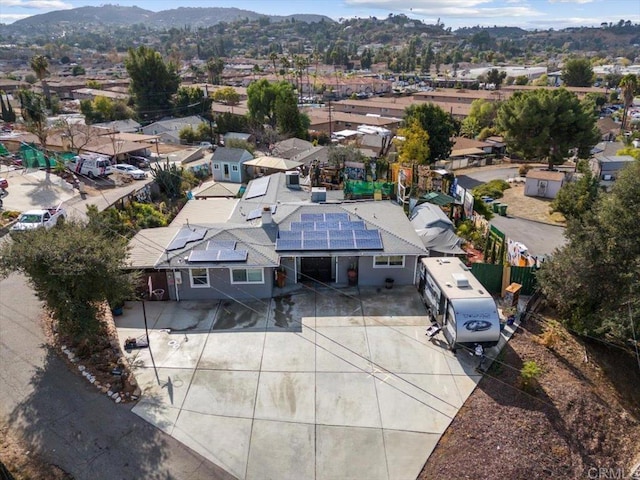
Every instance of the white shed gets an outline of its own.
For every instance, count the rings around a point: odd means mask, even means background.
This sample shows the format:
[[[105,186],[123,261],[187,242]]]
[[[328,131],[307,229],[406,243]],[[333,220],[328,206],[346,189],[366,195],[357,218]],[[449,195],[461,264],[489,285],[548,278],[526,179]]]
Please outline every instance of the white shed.
[[[565,181],[565,176],[564,172],[544,170],[532,170],[527,173],[524,195],[528,196],[548,198],[555,198]]]

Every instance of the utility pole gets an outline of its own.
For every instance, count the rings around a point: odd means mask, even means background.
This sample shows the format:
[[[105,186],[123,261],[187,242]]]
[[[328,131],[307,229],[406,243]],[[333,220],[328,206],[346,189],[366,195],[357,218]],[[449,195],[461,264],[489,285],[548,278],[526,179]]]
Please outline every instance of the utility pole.
[[[329,115],[329,135],[331,141],[332,135],[332,111],[331,100],[328,101]]]

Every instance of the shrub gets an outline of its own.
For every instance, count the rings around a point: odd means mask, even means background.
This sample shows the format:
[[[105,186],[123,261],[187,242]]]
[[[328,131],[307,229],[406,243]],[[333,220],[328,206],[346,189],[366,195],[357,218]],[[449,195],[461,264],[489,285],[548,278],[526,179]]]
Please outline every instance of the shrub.
[[[535,391],[535,388],[537,384],[537,380],[541,374],[543,372],[535,361],[528,361],[524,362],[523,366],[520,371],[520,377],[519,379],[521,388],[526,391],[531,392]]]
[[[530,171],[532,168],[532,166],[527,164],[520,165],[518,172],[519,176],[526,176],[529,170]]]
[[[475,188],[472,190],[474,197],[479,197],[488,196],[497,199],[502,198],[504,190],[510,188],[509,183],[504,180],[496,179],[497,180],[492,180]]]

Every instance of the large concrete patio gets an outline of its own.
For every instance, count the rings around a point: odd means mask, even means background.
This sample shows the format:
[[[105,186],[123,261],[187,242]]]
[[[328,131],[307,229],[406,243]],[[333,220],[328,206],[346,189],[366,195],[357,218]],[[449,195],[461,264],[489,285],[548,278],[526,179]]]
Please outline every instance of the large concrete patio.
[[[151,349],[134,351],[129,355],[144,395],[133,411],[240,479],[349,479],[386,480],[415,479],[439,439],[480,378],[474,370],[478,360],[461,353],[457,357],[427,339],[425,310],[414,287],[388,289],[309,289],[271,300],[191,302],[145,302]],[[124,315],[116,318],[121,341],[130,336],[144,337],[141,303],[127,304]]]

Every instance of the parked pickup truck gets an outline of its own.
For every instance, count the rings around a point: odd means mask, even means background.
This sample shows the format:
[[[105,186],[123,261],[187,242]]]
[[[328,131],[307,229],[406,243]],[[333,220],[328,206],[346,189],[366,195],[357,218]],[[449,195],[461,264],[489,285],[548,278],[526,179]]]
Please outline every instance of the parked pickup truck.
[[[55,207],[51,208],[37,209],[27,211],[21,214],[15,224],[11,228],[11,232],[30,230],[40,228],[49,229],[64,222],[66,215],[66,211],[61,207]]]

